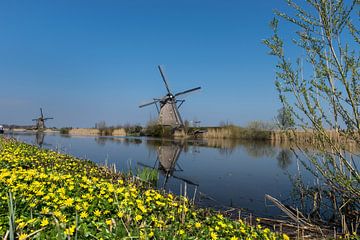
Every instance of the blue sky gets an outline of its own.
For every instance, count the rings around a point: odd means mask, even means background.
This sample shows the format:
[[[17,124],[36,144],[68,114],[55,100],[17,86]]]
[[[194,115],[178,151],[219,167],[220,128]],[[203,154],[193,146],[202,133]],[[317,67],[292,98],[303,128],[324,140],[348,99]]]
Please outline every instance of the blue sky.
[[[274,85],[275,71],[275,59],[267,55],[268,49],[260,42],[272,34],[268,23],[273,17],[273,9],[285,9],[285,3],[279,0],[259,1],[215,1],[211,0],[159,1],[132,0],[126,1],[40,1],[0,1],[0,123],[31,124],[31,119],[38,115],[39,107],[43,107],[45,114],[56,119],[48,121],[48,126],[92,127],[98,121],[105,120],[109,125],[131,123],[145,124],[151,116],[156,117],[156,107],[150,107],[139,109],[138,105],[154,97],[161,96],[166,92],[156,65],[163,64],[171,88],[175,92],[198,86],[202,87],[201,91],[187,96],[181,111],[184,119],[201,120],[204,125],[218,125],[222,120],[245,126],[251,120],[271,121],[280,107]]]

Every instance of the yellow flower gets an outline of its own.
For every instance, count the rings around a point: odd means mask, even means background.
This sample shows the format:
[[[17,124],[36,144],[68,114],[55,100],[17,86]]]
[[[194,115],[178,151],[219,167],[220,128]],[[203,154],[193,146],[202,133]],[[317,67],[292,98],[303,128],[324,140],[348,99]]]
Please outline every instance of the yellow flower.
[[[180,235],[182,235],[186,232],[182,229],[181,229],[178,231]]]
[[[84,219],[86,219],[88,217],[88,213],[84,211],[80,213],[80,217]]]
[[[20,222],[18,225],[18,226],[20,229],[24,228],[27,224],[23,222]]]
[[[94,211],[94,215],[98,217],[102,216],[101,215],[101,211],[97,209],[98,210]]]
[[[60,211],[56,210],[58,211],[54,211],[54,214],[56,217],[60,217],[62,215]]]
[[[124,216],[124,213],[122,212],[118,212],[117,215],[120,219],[121,218]]]
[[[64,233],[67,235],[71,235],[70,236],[74,234],[75,230],[76,227],[74,225],[70,227],[65,229]]]
[[[48,214],[50,210],[49,209],[48,207],[43,207],[41,211],[42,214]]]
[[[19,236],[18,240],[19,239],[20,240],[24,240],[28,237],[27,234],[23,233]]]
[[[148,235],[148,237],[153,237],[154,236],[154,232],[152,230]]]
[[[108,225],[112,225],[112,221],[113,220],[109,219],[107,220],[106,221],[107,226]]]
[[[231,240],[238,240],[238,238],[234,236],[229,239]]]
[[[286,240],[290,240],[290,238],[285,234],[283,234],[283,239]]]
[[[196,228],[200,228],[201,227],[201,223],[197,222],[196,221],[195,226]]]
[[[216,233],[215,232],[211,232],[210,235],[211,239],[216,240],[218,238]]]
[[[69,207],[70,205],[71,207],[74,201],[72,198],[69,198],[64,201],[64,205]]]
[[[49,223],[48,219],[44,218],[41,222],[40,226],[41,224],[41,227],[47,226]]]
[[[142,216],[140,215],[136,215],[135,219],[136,221],[140,221],[142,218]]]

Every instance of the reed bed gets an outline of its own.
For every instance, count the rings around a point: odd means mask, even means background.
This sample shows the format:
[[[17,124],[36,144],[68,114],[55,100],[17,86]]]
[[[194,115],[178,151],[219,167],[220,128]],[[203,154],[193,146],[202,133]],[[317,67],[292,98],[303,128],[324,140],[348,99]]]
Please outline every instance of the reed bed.
[[[236,126],[230,125],[231,126],[217,127],[213,127],[207,128],[205,133],[204,133],[202,137],[206,138],[231,139],[238,139],[257,140],[270,140],[271,138],[271,132],[267,130],[254,129],[248,128],[244,128]]]

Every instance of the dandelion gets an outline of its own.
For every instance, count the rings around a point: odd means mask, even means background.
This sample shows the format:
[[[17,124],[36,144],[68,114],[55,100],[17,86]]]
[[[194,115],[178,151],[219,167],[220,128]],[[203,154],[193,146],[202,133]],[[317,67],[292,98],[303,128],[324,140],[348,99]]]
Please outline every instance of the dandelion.
[[[200,228],[201,227],[201,223],[197,222],[196,221],[195,226],[196,228]]]

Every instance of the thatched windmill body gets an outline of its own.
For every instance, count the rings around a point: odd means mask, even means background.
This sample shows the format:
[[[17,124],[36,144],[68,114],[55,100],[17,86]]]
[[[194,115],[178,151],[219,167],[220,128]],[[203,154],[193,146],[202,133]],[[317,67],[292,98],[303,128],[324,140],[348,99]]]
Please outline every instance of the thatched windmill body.
[[[32,121],[36,121],[36,129],[38,130],[42,130],[46,128],[45,125],[45,121],[52,119],[55,119],[51,117],[44,117],[43,112],[41,107],[40,109],[40,116],[38,118],[34,119],[32,119]]]
[[[183,127],[183,122],[180,114],[179,109],[185,100],[181,99],[177,99],[180,97],[191,92],[196,91],[201,89],[201,87],[194,88],[173,94],[170,90],[168,83],[163,70],[161,66],[158,66],[160,73],[166,89],[168,93],[164,97],[160,98],[155,98],[150,102],[143,104],[139,106],[140,108],[154,104],[155,104],[159,114],[158,120],[158,124],[165,126],[179,127]]]

